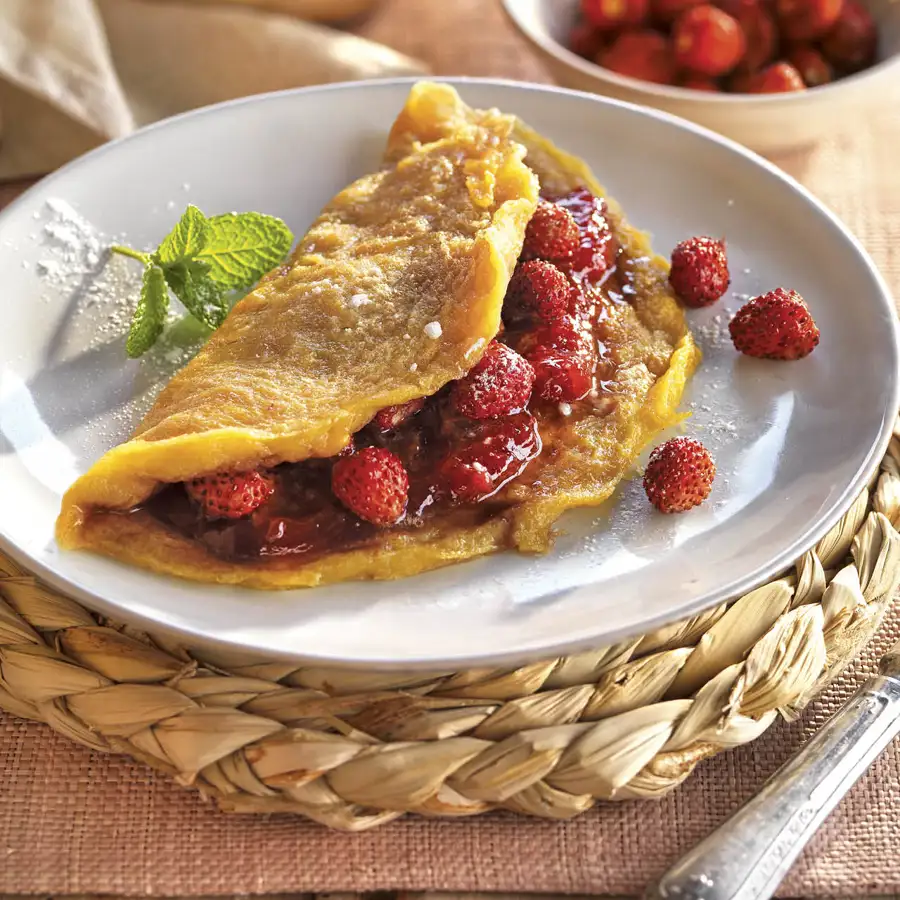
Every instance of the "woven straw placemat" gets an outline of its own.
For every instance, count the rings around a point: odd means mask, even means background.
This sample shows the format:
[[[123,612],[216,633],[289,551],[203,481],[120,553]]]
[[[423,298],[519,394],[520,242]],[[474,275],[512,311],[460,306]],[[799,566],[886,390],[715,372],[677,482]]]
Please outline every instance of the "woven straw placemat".
[[[0,585],[10,605],[0,608],[0,707],[52,721],[55,729],[0,714],[0,891],[169,895],[387,889],[634,894],[738,805],[840,704],[900,630],[900,612],[890,613],[873,645],[792,724],[777,723],[754,742],[701,764],[693,778],[657,802],[602,804],[570,822],[524,820],[504,812],[462,820],[403,819],[355,836],[328,832],[293,815],[228,816],[145,765],[81,747],[70,740],[123,748],[180,770],[182,780],[207,762],[199,783],[246,806],[275,807],[286,799],[316,800],[309,788],[290,793],[309,774],[310,758],[279,742],[251,714],[269,725],[310,687],[335,689],[323,673],[245,668],[238,678],[174,663],[170,654],[120,653],[119,631],[103,630],[84,611],[11,572]],[[329,815],[349,824],[368,824],[372,807],[434,808],[434,785],[446,782],[440,806],[483,800],[533,812],[558,813],[569,795],[607,794],[611,774],[638,795],[677,783],[709,751],[756,736],[755,716],[767,724],[776,705],[798,706],[821,677],[823,662],[839,664],[878,621],[896,565],[897,535],[864,496],[831,541],[804,559],[792,577],[739,606],[712,628],[713,616],[649,656],[647,645],[586,658],[574,676],[558,660],[505,678],[482,672],[452,681],[437,679],[419,690],[455,701],[416,708],[407,697],[387,696],[377,715],[316,696],[318,722],[306,706],[305,728],[340,734],[316,760],[334,773],[315,782],[338,795]],[[900,866],[893,861],[900,802],[900,746],[889,749],[826,824],[781,889],[793,896],[900,892]],[[892,111],[865,133],[839,137],[810,153],[780,162],[822,196],[863,239],[896,289],[900,284],[900,174],[889,167],[900,131],[900,113]],[[394,0],[364,26],[367,34],[430,61],[437,72],[547,79],[486,0]],[[403,776],[425,771],[422,760],[402,746],[392,760],[376,747],[377,762],[355,761],[364,732],[397,738],[433,737],[453,760],[429,759],[433,781],[417,792]],[[649,757],[634,740],[633,718],[617,743],[609,743],[610,726],[576,723],[621,712],[625,696],[658,727]],[[873,506],[896,521],[899,501],[896,441]],[[697,712],[717,687],[731,714],[703,728]],[[461,745],[482,763],[454,768]],[[850,560],[854,563],[823,596],[823,585]],[[523,723],[549,724],[539,735],[522,734]],[[681,690],[676,680],[691,666],[694,683]],[[640,754],[652,767],[625,771]],[[577,739],[586,734],[606,736],[592,747]],[[239,750],[260,738],[266,753]],[[492,755],[491,740],[511,752]],[[689,722],[691,741],[677,744]],[[139,706],[147,721],[133,721]],[[540,783],[537,795],[522,787]],[[288,690],[272,691],[276,679]]]

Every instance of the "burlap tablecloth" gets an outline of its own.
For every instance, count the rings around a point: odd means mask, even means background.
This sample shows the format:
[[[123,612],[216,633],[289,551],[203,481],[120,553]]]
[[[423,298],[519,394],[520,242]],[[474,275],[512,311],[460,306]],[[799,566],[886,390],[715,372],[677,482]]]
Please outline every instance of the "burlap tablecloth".
[[[230,817],[139,764],[89,752],[44,727],[0,715],[0,893],[108,893],[158,896],[386,889],[634,894],[756,791],[763,781],[839,706],[891,642],[900,638],[900,609],[896,609],[863,659],[793,724],[779,723],[755,743],[705,763],[683,787],[659,802],[604,804],[580,819],[557,824],[499,815],[456,821],[403,820],[376,831],[354,836],[334,834],[293,817]],[[900,745],[894,743],[833,814],[780,889],[783,896],[822,896],[900,893],[900,868],[893,838],[900,836]],[[808,154],[780,162],[834,208],[866,244],[894,288],[900,294],[900,170],[894,165],[900,134],[900,110],[884,111],[865,132],[837,136]],[[546,75],[487,0],[393,0],[360,29],[367,35],[429,62],[439,74],[493,75],[545,81]]]

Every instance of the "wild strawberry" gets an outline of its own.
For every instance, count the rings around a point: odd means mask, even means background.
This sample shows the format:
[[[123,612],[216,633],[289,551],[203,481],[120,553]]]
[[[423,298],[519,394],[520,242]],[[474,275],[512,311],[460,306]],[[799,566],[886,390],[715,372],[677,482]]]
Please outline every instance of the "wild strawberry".
[[[416,398],[404,403],[387,407],[379,411],[372,420],[375,427],[382,432],[389,432],[394,430],[421,410],[425,404],[425,398]]]
[[[571,192],[555,199],[556,205],[568,211],[575,220],[579,233],[578,245],[568,260],[560,263],[561,267],[572,274],[579,281],[598,282],[615,265],[618,248],[607,219],[607,205],[603,199],[595,196],[586,188],[577,188]]]
[[[350,456],[338,460],[332,470],[332,491],[341,503],[360,518],[379,526],[395,525],[405,512],[407,502],[409,482],[407,473],[401,460],[386,448],[367,447]]]
[[[809,46],[798,46],[788,54],[787,61],[796,68],[807,87],[818,87],[833,81],[833,73],[830,65],[818,51]]]
[[[593,338],[590,331],[571,316],[566,316],[548,327],[534,329],[535,347],[541,346],[567,353],[579,353],[583,355],[592,353],[594,349]]]
[[[688,89],[709,92],[720,92],[721,88],[715,80],[706,76],[696,75],[687,75],[681,79],[679,86]]]
[[[834,27],[842,11],[844,0],[776,0],[775,9],[780,23],[783,36],[791,41],[804,41],[818,39]]]
[[[649,10],[649,0],[581,0],[582,13],[589,22],[597,29],[601,31],[615,31],[623,27],[639,26],[646,20]]]
[[[856,0],[845,0],[842,10],[832,29],[825,35],[821,43],[821,49],[825,56],[832,64],[846,72],[856,72],[874,63],[877,49],[877,30],[872,15],[865,5]]]
[[[342,457],[352,455],[356,449],[355,438],[351,435],[346,445],[338,452],[337,456]]]
[[[738,72],[753,73],[769,62],[773,57],[777,48],[778,38],[775,20],[761,0],[722,0],[718,5],[739,23],[744,32],[746,43],[746,51],[737,68]]]
[[[651,12],[653,20],[657,23],[664,26],[670,25],[683,13],[694,6],[705,5],[708,0],[651,0]]]
[[[741,93],[783,93],[801,91],[805,90],[806,86],[798,70],[792,65],[786,62],[778,62],[750,75],[741,75],[732,80],[731,86],[733,91]]]
[[[554,262],[568,260],[578,245],[580,237],[577,224],[570,213],[556,204],[541,200],[526,229],[524,244],[522,254],[524,259],[540,258]]]
[[[531,396],[535,375],[532,366],[514,350],[504,344],[494,341],[487,348],[481,359],[466,376],[455,383],[452,390],[453,403],[459,413],[465,417],[477,420],[502,417],[519,411],[526,406]]]
[[[622,75],[657,84],[670,85],[674,82],[676,74],[676,66],[669,41],[664,35],[648,29],[637,31],[628,31],[621,33],[605,51],[600,54],[597,61],[601,66]]]
[[[442,467],[441,472],[445,488],[455,500],[474,503],[489,496],[494,490],[494,480],[485,465],[476,459],[470,460],[462,456],[453,455]]]
[[[535,419],[529,413],[522,413],[509,419],[481,425],[475,438],[449,454],[440,465],[440,476],[444,487],[454,499],[463,502],[477,502],[490,496],[523,472],[528,463],[540,453],[541,442]]]
[[[541,348],[528,358],[535,372],[534,393],[542,399],[554,402],[571,402],[582,399],[589,393],[593,386],[593,373],[596,360],[588,354],[560,352],[547,348]]]
[[[679,244],[672,253],[669,281],[681,301],[688,306],[696,308],[707,306],[715,302],[723,296],[730,283],[730,278],[724,241],[718,240],[708,237],[694,237]]]
[[[582,282],[573,284],[573,289],[569,294],[568,316],[582,321],[586,318],[593,315],[596,310],[598,299],[596,292],[591,289],[591,284]]]
[[[820,333],[803,298],[796,291],[779,288],[764,295],[754,298],[739,310],[730,323],[729,328],[735,348],[744,354],[755,357],[782,360],[796,360],[808,356],[819,343]]]
[[[589,329],[581,325],[577,319],[571,316],[565,316],[550,325],[542,325],[522,337],[518,350],[527,359],[537,352],[551,350],[567,353],[590,354],[594,349],[593,338]]]
[[[743,30],[737,20],[718,8],[708,5],[701,5],[689,9],[678,18],[673,27],[674,54],[678,64],[689,71],[716,77],[727,73],[736,67],[746,52],[746,40]]]
[[[225,518],[230,519],[239,519],[250,515],[258,508],[268,501],[274,491],[274,481],[270,476],[259,471],[250,471],[237,473],[220,473],[191,480],[185,483],[186,492],[201,508],[205,516],[209,519]]]
[[[570,295],[574,289],[565,274],[550,262],[536,259],[527,261],[517,266],[508,288],[507,299],[515,313],[518,309],[534,314],[537,318],[549,323],[556,321],[568,311],[570,304]]]
[[[573,52],[582,57],[591,60],[600,52],[604,44],[604,35],[587,22],[582,22],[573,27],[570,33],[568,46]]]
[[[643,483],[648,499],[662,513],[684,512],[700,504],[709,496],[716,471],[715,465],[709,453],[701,443],[685,437],[680,437],[668,441],[652,451],[645,471]]]

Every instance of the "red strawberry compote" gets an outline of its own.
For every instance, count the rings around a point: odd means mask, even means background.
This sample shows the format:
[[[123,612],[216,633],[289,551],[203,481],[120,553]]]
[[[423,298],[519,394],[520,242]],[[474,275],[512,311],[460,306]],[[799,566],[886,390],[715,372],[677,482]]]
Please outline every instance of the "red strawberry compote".
[[[242,473],[240,484],[254,487],[245,502],[228,505],[228,514],[191,484],[168,485],[144,505],[164,525],[198,542],[220,558],[248,560],[289,555],[309,557],[367,546],[386,530],[401,534],[439,523],[443,529],[476,525],[503,514],[528,491],[540,493],[543,464],[575,437],[581,419],[608,415],[616,408],[617,370],[629,362],[628,350],[617,342],[616,321],[640,290],[637,273],[646,258],[634,258],[618,243],[605,202],[582,187],[562,196],[545,198],[529,228],[522,257],[504,303],[502,329],[470,371],[431,397],[419,398],[380,410],[337,457],[283,465],[257,473]],[[217,472],[210,483],[230,488],[233,476]]]
[[[585,188],[578,188],[566,194],[550,198],[547,205],[566,209],[578,227],[578,245],[565,260],[555,260],[555,265],[570,281],[567,312],[552,319],[542,312],[529,319],[509,318],[510,329],[504,336],[530,363],[535,373],[533,397],[540,404],[567,404],[596,398],[609,374],[604,360],[607,354],[603,325],[610,299],[607,287],[627,292],[629,286],[625,269],[619,270],[620,248],[610,225],[606,202]],[[531,306],[537,310],[543,309],[532,300]]]
[[[267,502],[242,519],[210,519],[181,484],[168,486],[149,501],[146,508],[157,518],[227,560],[292,555],[317,556],[326,552],[363,546],[385,529],[416,529],[440,514],[462,525],[478,521],[509,504],[497,498],[500,490],[523,473],[542,450],[537,420],[529,411],[487,420],[472,420],[457,413],[450,385],[426,401],[421,410],[388,432],[375,421],[355,435],[353,455],[279,465],[266,476],[275,486]],[[386,461],[382,485],[379,468]]]
[[[618,248],[607,217],[608,210],[604,200],[595,196],[585,188],[579,188],[566,195],[555,198],[555,203],[570,212],[579,228],[580,234],[579,246],[564,266],[578,285],[593,285],[603,281],[614,270]]]

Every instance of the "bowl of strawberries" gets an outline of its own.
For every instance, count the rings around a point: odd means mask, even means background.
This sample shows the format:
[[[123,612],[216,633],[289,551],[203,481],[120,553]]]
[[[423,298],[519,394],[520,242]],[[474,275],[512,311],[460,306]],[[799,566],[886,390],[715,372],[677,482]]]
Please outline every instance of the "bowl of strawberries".
[[[687,118],[763,153],[772,154],[801,148],[838,129],[850,127],[872,108],[891,101],[891,89],[900,90],[900,4],[891,0],[501,0],[509,18],[540,55],[555,78],[565,86],[650,106]]]

